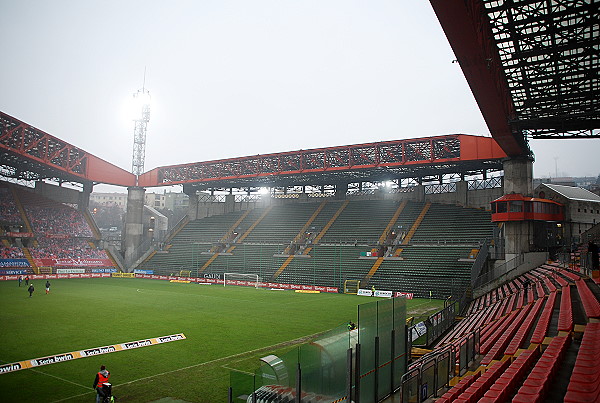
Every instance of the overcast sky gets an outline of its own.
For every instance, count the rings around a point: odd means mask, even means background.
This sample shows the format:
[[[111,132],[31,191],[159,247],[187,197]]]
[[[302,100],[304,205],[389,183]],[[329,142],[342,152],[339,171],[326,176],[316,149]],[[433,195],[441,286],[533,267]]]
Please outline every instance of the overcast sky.
[[[146,68],[146,86],[153,99],[147,140],[145,170],[166,165],[322,147],[458,133],[490,136],[464,77],[432,9],[427,0],[338,0],[142,1],[34,0],[0,0],[0,45],[3,55],[0,67],[0,110],[129,171],[133,152],[133,122],[126,112],[133,93],[142,87]],[[531,146],[535,154],[534,175],[538,177],[559,176],[599,176],[600,140],[572,140],[532,141]]]

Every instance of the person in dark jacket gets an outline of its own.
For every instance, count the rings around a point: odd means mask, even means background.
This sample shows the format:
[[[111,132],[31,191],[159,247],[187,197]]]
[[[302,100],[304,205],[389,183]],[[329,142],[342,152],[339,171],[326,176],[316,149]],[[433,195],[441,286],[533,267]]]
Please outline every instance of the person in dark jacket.
[[[30,295],[29,294],[29,298],[30,296],[31,298],[34,291],[34,287],[33,283],[31,283],[28,288],[28,291]]]
[[[45,285],[46,289],[46,294],[49,294],[50,292],[50,284],[49,280],[47,280]]]

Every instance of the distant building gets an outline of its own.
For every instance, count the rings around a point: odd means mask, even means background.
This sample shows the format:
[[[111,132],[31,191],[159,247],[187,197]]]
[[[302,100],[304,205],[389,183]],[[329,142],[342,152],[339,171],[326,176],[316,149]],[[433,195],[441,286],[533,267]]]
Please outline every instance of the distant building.
[[[124,211],[126,209],[127,201],[127,193],[94,193],[96,192],[90,194],[90,202],[95,203],[99,205],[108,207],[117,206]]]
[[[164,204],[165,208],[172,211],[176,211],[180,209],[188,210],[189,202],[189,196],[184,193],[165,193],[165,199]]]
[[[592,177],[556,177],[552,178],[534,178],[534,189],[542,183],[547,184],[552,184],[566,186],[576,187],[580,187],[585,189],[589,189],[591,185],[592,185],[596,182],[596,178]]]
[[[588,230],[596,224],[600,222],[600,196],[580,187],[575,187],[544,183],[535,188],[534,195],[536,197],[553,200],[562,204],[565,206],[565,220],[563,230],[563,237],[571,242],[577,243],[582,242],[581,238],[581,234]]]

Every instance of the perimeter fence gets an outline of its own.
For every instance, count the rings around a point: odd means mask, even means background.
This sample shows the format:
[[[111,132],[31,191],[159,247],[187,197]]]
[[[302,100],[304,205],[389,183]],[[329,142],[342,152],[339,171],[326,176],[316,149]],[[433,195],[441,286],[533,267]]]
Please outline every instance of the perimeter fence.
[[[358,320],[354,329],[351,323],[338,326],[317,339],[294,348],[281,356],[272,355],[261,358],[262,364],[253,374],[231,371],[230,376],[229,403],[254,402],[332,402],[377,403],[401,387],[407,363],[406,344],[406,304],[404,298],[391,298],[384,300],[380,300],[358,306]]]

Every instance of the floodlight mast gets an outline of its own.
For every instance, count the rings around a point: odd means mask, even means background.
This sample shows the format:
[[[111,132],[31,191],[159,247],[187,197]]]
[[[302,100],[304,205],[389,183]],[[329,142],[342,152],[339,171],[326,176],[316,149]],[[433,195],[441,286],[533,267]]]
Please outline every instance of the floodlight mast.
[[[137,186],[138,177],[144,172],[145,152],[147,127],[150,117],[150,96],[149,91],[145,89],[145,73],[144,75],[144,84],[143,88],[134,93],[135,111],[136,115],[134,119],[135,124],[134,129],[134,138],[132,164],[132,172],[136,177],[136,184]]]

